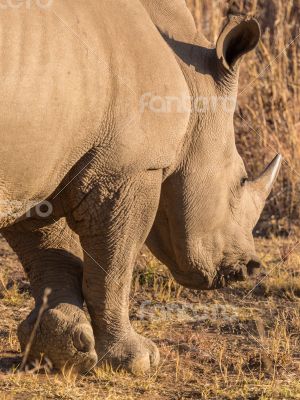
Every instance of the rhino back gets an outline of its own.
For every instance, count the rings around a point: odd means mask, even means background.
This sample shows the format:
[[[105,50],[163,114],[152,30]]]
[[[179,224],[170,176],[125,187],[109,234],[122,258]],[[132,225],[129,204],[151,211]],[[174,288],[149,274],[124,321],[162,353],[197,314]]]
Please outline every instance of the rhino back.
[[[151,111],[140,112],[140,97],[147,92],[163,96],[176,93],[180,95],[188,93],[184,79],[170,51],[165,44],[139,1],[64,0],[52,2],[51,7],[42,9],[32,3],[30,8],[8,9],[0,12],[0,124],[1,136],[0,197],[5,200],[38,202],[51,194],[72,167],[93,146],[101,146],[108,135],[110,146],[106,153],[107,159],[111,160],[112,168],[121,168],[126,164],[144,163],[146,167],[168,163],[164,155],[174,153],[182,140],[188,119],[188,115],[155,115]]]

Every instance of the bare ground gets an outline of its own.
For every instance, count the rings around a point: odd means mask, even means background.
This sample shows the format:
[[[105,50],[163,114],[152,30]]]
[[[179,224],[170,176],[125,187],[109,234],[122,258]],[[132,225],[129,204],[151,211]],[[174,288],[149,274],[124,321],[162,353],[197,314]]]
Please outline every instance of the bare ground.
[[[138,331],[155,340],[161,351],[161,363],[157,369],[142,377],[135,377],[123,372],[113,372],[107,367],[97,368],[86,376],[75,376],[67,372],[57,373],[45,368],[39,373],[32,372],[22,373],[17,370],[21,360],[16,333],[17,324],[27,315],[33,304],[30,294],[30,287],[16,258],[6,243],[0,239],[0,399],[7,399],[202,399],[264,399],[300,399],[300,254],[296,239],[282,239],[258,240],[257,247],[265,265],[260,275],[254,279],[220,291],[198,293],[184,289],[175,284],[164,267],[160,264],[145,250],[139,260],[133,281],[131,314],[133,323]]]

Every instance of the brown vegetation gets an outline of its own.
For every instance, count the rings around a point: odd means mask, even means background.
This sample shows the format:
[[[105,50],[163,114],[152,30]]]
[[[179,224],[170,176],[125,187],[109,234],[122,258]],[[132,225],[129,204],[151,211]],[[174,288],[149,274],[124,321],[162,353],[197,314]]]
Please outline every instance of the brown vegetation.
[[[146,251],[142,253],[135,272],[132,290],[131,313],[132,323],[139,332],[154,339],[161,351],[161,363],[157,369],[142,377],[134,377],[123,372],[113,372],[108,368],[99,367],[87,375],[77,377],[66,371],[58,375],[51,371],[48,364],[36,365],[26,373],[20,372],[21,357],[16,336],[16,326],[32,308],[32,301],[20,265],[4,241],[0,241],[1,265],[0,313],[1,317],[0,342],[0,399],[48,399],[87,400],[106,399],[110,400],[155,399],[177,400],[181,399],[206,400],[289,400],[300,399],[300,359],[299,344],[300,316],[299,308],[300,296],[300,251],[289,254],[295,245],[295,241],[283,238],[274,240],[259,240],[257,246],[264,265],[262,273],[255,279],[224,290],[199,293],[177,286],[164,267]],[[40,366],[42,371],[36,373]]]

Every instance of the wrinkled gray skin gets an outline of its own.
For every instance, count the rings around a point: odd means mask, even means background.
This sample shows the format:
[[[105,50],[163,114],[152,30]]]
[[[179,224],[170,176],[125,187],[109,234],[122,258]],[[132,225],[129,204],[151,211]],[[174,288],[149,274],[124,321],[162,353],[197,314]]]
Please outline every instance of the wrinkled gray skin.
[[[45,288],[50,287],[49,308],[43,315],[31,348],[30,359],[40,358],[42,352],[59,368],[74,364],[79,371],[87,371],[99,361],[108,361],[115,367],[122,366],[138,374],[158,364],[160,354],[153,342],[138,335],[131,326],[128,314],[130,284],[134,262],[145,241],[156,256],[167,265],[178,282],[194,289],[211,289],[224,286],[228,282],[243,279],[259,265],[254,249],[252,233],[279,169],[279,156],[256,181],[247,181],[245,167],[236,149],[232,113],[220,108],[199,113],[193,112],[190,100],[180,112],[175,105],[164,112],[156,112],[144,103],[146,93],[165,98],[170,96],[179,98],[237,96],[238,72],[242,55],[253,49],[259,41],[260,33],[256,20],[237,17],[229,21],[214,47],[196,30],[194,22],[183,0],[61,0],[53,3],[49,10],[36,7],[1,10],[0,14],[1,36],[0,84],[1,88],[1,140],[0,157],[1,231],[19,257],[29,277],[36,306],[28,318],[19,327],[18,333],[23,350],[35,322]],[[45,218],[47,209],[33,207],[46,199],[52,203],[53,212]],[[84,299],[91,317],[92,329],[82,310]]]

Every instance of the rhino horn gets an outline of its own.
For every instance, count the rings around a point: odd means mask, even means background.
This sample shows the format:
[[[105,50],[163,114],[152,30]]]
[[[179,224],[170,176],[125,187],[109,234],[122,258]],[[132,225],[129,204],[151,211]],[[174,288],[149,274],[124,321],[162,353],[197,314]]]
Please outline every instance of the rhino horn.
[[[270,193],[279,173],[282,162],[282,157],[279,153],[267,167],[257,180],[256,179],[253,183],[255,190],[259,192],[264,199],[265,200],[266,200]]]

